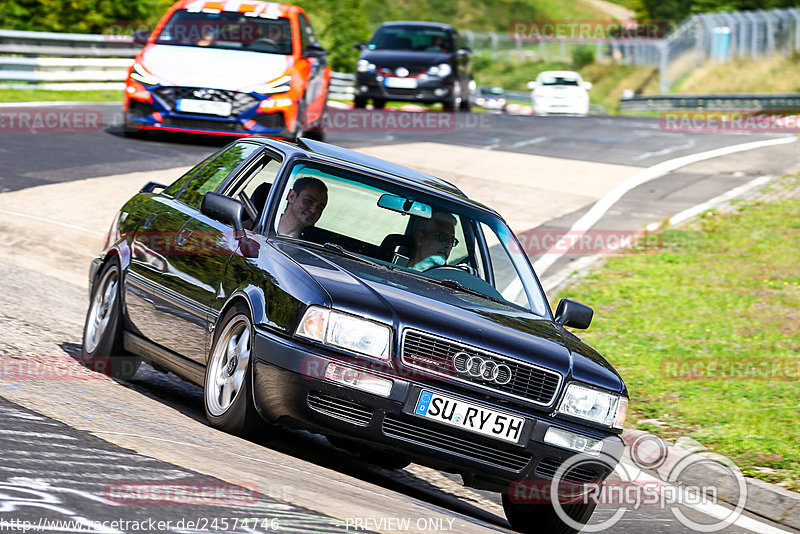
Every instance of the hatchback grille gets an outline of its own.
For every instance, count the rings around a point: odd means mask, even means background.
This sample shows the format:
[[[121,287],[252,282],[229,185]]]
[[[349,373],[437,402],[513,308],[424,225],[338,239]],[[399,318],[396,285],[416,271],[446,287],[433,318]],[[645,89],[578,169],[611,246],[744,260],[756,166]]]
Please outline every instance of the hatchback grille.
[[[283,129],[286,127],[285,123],[284,114],[281,112],[274,112],[272,113],[257,113],[254,118],[257,123],[262,126],[269,129]]]
[[[561,382],[561,374],[510,358],[505,357],[440,337],[412,330],[405,330],[401,350],[403,363],[410,367],[463,382],[467,382],[494,391],[503,393],[541,405],[551,405],[557,393]],[[463,352],[506,365],[510,368],[512,377],[509,383],[502,385],[457,372],[452,359],[459,352]]]
[[[368,426],[372,419],[374,412],[372,408],[344,399],[334,396],[321,393],[309,393],[308,398],[308,404],[311,409],[324,414],[350,423],[359,426]]]
[[[174,109],[177,100],[182,99],[205,100],[219,102],[226,102],[232,105],[232,115],[236,115],[256,105],[260,100],[251,94],[234,91],[218,89],[185,87],[165,86],[157,89],[153,92],[171,109]]]
[[[179,128],[205,130],[209,130],[242,133],[247,131],[239,122],[192,119],[176,117],[166,117],[163,122],[163,126]]]
[[[565,482],[580,483],[584,484],[596,482],[600,480],[601,476],[597,471],[583,466],[576,466],[568,469],[563,478]],[[536,475],[544,479],[552,479],[563,462],[552,458],[546,458],[539,462],[535,470]]]
[[[386,436],[428,447],[511,471],[520,471],[526,467],[533,456],[521,450],[516,450],[495,441],[480,440],[480,438],[464,437],[446,428],[431,425],[423,421],[412,421],[390,414],[385,417],[383,424],[383,432]]]

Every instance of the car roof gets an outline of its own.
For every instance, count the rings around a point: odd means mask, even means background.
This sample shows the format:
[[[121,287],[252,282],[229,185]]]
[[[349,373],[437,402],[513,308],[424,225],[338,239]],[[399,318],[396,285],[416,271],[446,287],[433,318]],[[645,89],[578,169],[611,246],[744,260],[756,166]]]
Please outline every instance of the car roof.
[[[303,11],[299,6],[256,0],[181,0],[176,7],[194,11],[211,10],[246,13],[265,18],[275,18],[279,16],[288,16],[294,12]]]
[[[452,30],[454,29],[450,24],[444,23],[424,21],[390,21],[386,22],[383,22],[380,27],[391,26],[414,26],[427,27],[439,29]]]
[[[500,217],[496,211],[468,197],[454,185],[440,178],[391,162],[331,144],[305,138],[301,138],[297,145],[264,137],[250,137],[246,140],[255,141],[278,148],[283,151],[295,155],[310,155],[336,163],[344,163],[350,166],[360,167],[378,174],[396,183],[404,182],[419,189],[425,189],[474,208],[487,212]]]
[[[551,71],[545,71],[541,72],[538,76],[549,76],[568,77],[581,78],[580,74],[574,71],[558,70]]]

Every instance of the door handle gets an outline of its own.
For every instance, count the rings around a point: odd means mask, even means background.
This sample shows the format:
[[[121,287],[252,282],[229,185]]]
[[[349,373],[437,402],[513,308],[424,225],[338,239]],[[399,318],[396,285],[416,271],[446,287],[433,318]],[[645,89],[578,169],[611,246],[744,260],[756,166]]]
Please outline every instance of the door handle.
[[[188,238],[191,236],[192,232],[190,229],[186,229],[182,231],[179,234],[177,241],[177,245],[180,246],[184,245]]]

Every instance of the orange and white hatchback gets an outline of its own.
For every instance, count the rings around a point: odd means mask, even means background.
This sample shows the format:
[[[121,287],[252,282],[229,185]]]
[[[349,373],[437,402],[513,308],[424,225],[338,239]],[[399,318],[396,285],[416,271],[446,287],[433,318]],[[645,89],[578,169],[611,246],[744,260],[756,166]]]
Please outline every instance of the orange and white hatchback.
[[[303,9],[297,6],[267,2],[242,0],[181,0],[171,7],[149,36],[144,32],[137,32],[133,40],[145,45],[130,68],[126,82],[124,105],[126,134],[145,130],[157,130],[224,135],[262,135],[293,140],[303,135],[315,134],[321,137],[331,71],[325,49],[321,46]]]

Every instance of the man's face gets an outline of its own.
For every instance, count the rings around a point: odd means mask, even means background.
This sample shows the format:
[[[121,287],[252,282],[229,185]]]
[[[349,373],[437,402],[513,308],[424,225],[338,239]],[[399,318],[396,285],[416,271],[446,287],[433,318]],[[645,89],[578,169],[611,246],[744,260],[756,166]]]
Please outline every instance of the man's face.
[[[297,220],[305,226],[312,226],[318,221],[327,203],[327,192],[322,188],[314,184],[309,184],[301,190],[299,194],[290,189],[287,199],[288,204],[287,211]]]
[[[424,258],[434,255],[441,255],[446,261],[454,245],[453,238],[455,235],[455,229],[454,225],[446,221],[435,219],[427,231],[417,231],[417,245],[420,252],[419,257]]]

